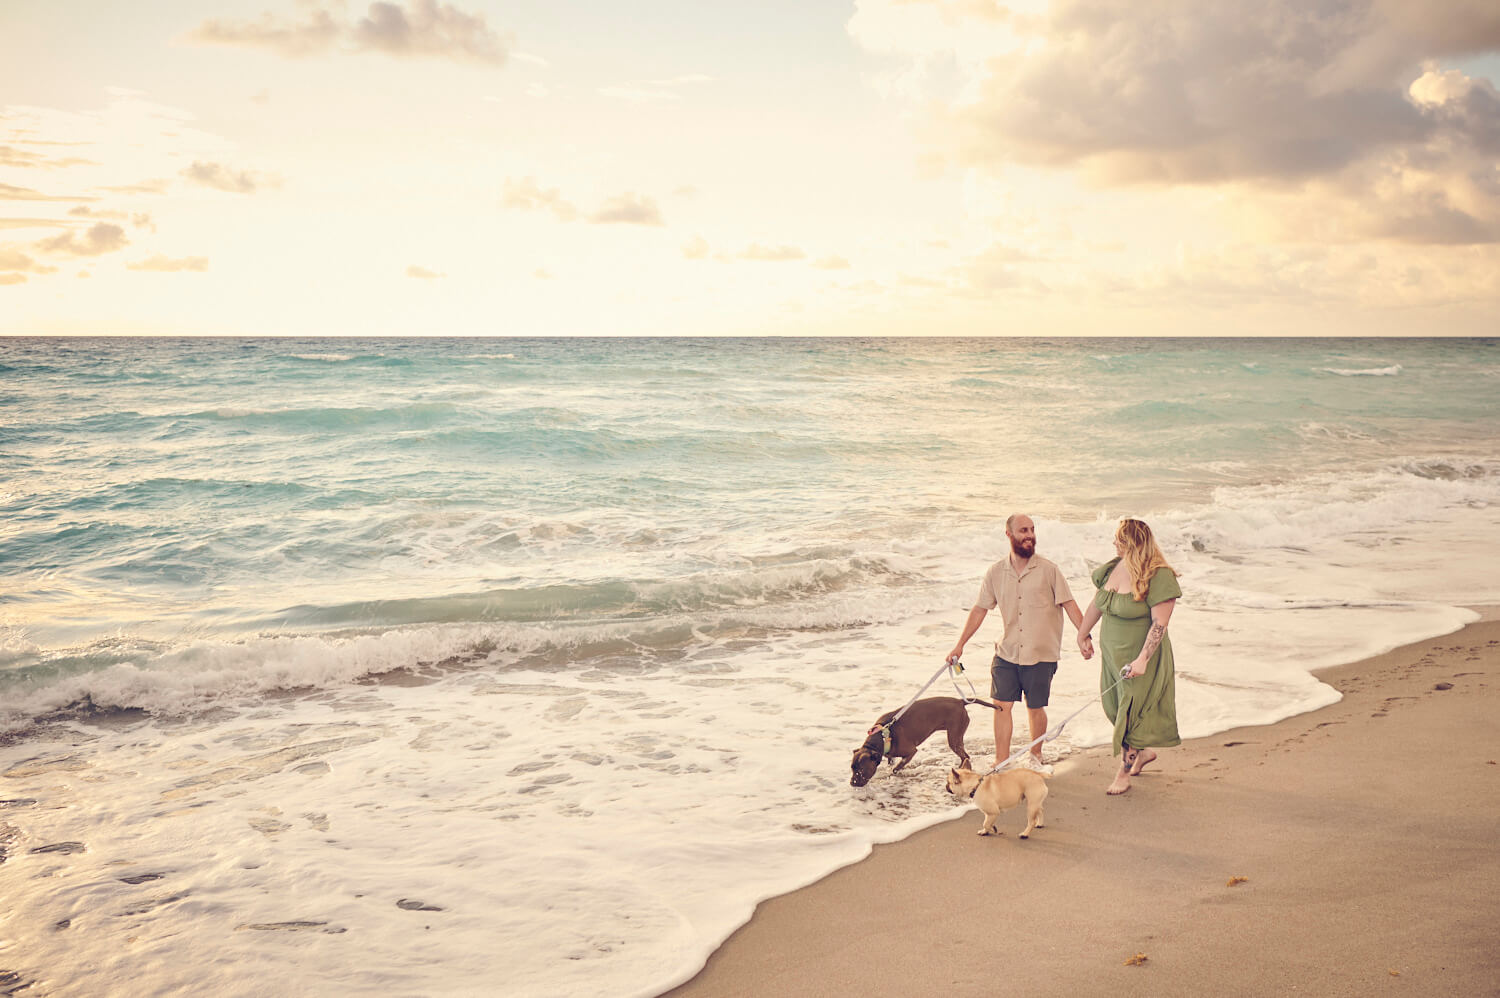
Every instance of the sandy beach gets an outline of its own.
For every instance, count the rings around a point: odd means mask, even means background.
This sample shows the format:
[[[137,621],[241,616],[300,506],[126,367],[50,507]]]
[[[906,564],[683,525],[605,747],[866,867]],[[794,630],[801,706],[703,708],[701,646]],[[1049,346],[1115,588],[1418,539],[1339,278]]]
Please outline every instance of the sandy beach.
[[[1122,798],[1103,794],[1116,763],[1104,747],[1068,759],[1051,779],[1046,828],[1021,842],[1022,815],[1015,809],[1002,816],[1003,838],[977,838],[978,810],[888,846],[802,890],[765,901],[692,979],[669,996],[1038,995],[1500,995],[1500,725],[1500,612],[1484,608],[1482,620],[1452,634],[1318,673],[1344,696],[1334,705],[1269,726],[1239,728],[1165,751]]]

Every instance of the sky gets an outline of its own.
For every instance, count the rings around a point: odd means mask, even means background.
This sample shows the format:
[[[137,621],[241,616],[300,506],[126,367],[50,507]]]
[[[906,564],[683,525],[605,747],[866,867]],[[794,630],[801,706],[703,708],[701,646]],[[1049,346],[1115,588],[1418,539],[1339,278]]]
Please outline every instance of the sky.
[[[1491,0],[1017,0],[389,0],[91,0],[0,0],[0,335],[1500,335],[1500,5]]]

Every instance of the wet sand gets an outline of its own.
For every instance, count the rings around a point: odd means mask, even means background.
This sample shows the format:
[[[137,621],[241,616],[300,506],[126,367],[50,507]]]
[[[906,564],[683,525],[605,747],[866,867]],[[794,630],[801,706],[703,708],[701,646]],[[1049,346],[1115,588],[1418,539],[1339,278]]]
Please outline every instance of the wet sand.
[[[1073,756],[1051,778],[1046,827],[1022,842],[1020,809],[1001,815],[1002,838],[979,838],[977,809],[890,846],[800,891],[766,901],[672,998],[915,995],[1219,996],[1224,995],[1500,995],[1500,615],[1492,608],[1464,630],[1319,674],[1344,695],[1338,704],[1269,726],[1241,728],[1166,750],[1123,797],[1105,797],[1116,763],[1106,747]]]

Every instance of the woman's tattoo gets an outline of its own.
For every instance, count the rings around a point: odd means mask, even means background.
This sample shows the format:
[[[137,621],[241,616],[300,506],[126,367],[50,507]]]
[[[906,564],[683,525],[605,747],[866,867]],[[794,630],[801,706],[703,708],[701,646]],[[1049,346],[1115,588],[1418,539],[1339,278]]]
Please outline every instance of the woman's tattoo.
[[[1162,642],[1166,628],[1164,624],[1153,621],[1144,643],[1140,656],[1149,660]]]

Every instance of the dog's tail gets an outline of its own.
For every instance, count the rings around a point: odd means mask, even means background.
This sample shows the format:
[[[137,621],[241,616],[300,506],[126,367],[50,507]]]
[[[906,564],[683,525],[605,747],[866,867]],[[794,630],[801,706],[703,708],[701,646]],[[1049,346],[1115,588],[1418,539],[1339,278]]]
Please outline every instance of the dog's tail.
[[[988,707],[993,710],[999,709],[993,702],[978,698],[963,698],[964,705],[976,704]]]

